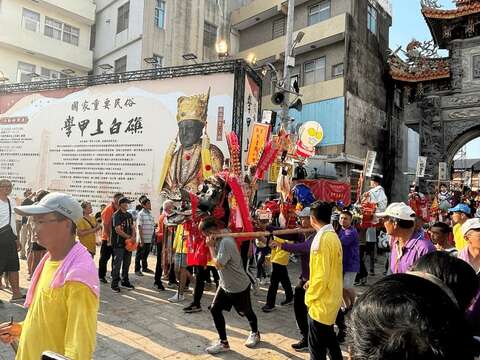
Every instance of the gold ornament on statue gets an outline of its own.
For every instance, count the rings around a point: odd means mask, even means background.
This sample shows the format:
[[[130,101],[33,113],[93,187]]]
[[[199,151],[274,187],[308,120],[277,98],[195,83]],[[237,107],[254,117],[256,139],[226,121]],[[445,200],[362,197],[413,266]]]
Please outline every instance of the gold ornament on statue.
[[[177,122],[180,122],[184,120],[194,120],[199,121],[205,124],[207,121],[208,104],[210,93],[210,87],[206,94],[202,94],[191,96],[183,96],[178,98],[177,103]]]

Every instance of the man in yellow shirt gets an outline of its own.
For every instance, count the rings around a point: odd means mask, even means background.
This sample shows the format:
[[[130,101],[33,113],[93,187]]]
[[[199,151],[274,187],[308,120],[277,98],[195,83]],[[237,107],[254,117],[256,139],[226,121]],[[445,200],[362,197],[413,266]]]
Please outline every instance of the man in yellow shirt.
[[[99,305],[99,282],[93,259],[84,246],[75,241],[76,223],[82,216],[82,209],[77,201],[69,195],[58,193],[50,193],[37,204],[15,208],[15,212],[22,216],[32,216],[34,232],[39,244],[48,249],[48,254],[42,260],[33,274],[31,286],[27,294],[25,305],[29,309],[24,323],[8,323],[0,324],[0,340],[6,343],[19,340],[16,360],[39,360],[43,351],[52,351],[73,360],[82,360],[91,359],[95,348],[97,314]]]
[[[176,303],[181,302],[185,300],[184,293],[186,289],[187,280],[193,283],[193,278],[192,274],[188,271],[187,258],[187,236],[185,229],[181,223],[177,228],[173,245],[173,248],[175,252],[175,271],[179,280],[178,289],[175,295],[168,299],[169,302]]]
[[[310,219],[312,225],[317,232],[310,248],[310,278],[306,285],[305,303],[308,309],[308,322],[309,326],[308,343],[311,360],[326,360],[327,349],[331,360],[342,359],[342,354],[333,327],[342,302],[343,279],[342,266],[342,245],[330,222],[332,210],[331,206],[325,202],[316,202],[311,207]]]
[[[86,247],[90,254],[94,257],[96,253],[96,233],[102,229],[102,225],[96,221],[95,217],[92,216],[92,206],[90,202],[85,201],[80,204],[83,210],[83,216],[77,223],[77,236],[80,243]]]
[[[470,217],[471,209],[468,204],[460,203],[453,207],[448,210],[451,214],[452,220],[454,224],[453,228],[453,232],[455,244],[455,246],[459,251],[463,249],[467,244],[466,240],[465,240],[461,230],[462,226]]]

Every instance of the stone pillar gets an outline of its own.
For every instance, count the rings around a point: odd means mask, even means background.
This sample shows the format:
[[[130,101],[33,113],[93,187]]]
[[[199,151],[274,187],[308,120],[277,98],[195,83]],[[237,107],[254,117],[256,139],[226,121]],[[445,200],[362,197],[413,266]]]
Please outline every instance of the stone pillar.
[[[462,92],[462,79],[463,75],[462,58],[462,53],[461,42],[453,40],[450,44],[449,48],[451,58],[450,62],[451,82],[452,90],[455,92]]]
[[[420,142],[420,156],[427,156],[426,176],[424,180],[433,180],[438,178],[438,163],[444,160],[445,149],[442,129],[441,114],[441,100],[440,96],[426,96],[421,101],[419,105],[421,107],[423,117],[420,122],[419,126]],[[421,181],[420,182],[421,191],[426,193],[433,192],[435,184],[433,182]]]

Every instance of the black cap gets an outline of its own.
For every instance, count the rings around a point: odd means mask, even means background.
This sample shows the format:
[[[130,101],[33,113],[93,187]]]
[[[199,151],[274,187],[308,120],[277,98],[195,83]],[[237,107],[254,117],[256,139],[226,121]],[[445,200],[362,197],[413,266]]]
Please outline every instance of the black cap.
[[[382,177],[378,175],[373,175],[371,178],[371,180],[376,182],[380,184],[382,181]]]
[[[148,202],[150,202],[150,199],[145,196],[141,201],[141,204],[144,205]]]
[[[119,200],[119,204],[125,203],[129,203],[133,202],[133,201],[125,197],[123,197]]]

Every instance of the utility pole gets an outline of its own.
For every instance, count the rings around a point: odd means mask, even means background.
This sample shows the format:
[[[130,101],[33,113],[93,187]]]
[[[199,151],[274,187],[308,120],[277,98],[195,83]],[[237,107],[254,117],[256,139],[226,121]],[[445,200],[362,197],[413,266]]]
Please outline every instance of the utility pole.
[[[288,0],[287,26],[286,33],[285,53],[284,62],[283,80],[285,80],[281,87],[290,91],[290,65],[294,66],[294,58],[290,55],[292,55],[292,43],[294,23],[294,14],[295,0]],[[289,122],[289,118],[288,114],[289,110],[289,91],[284,93],[285,98],[282,104],[281,120],[282,128],[287,130]]]

